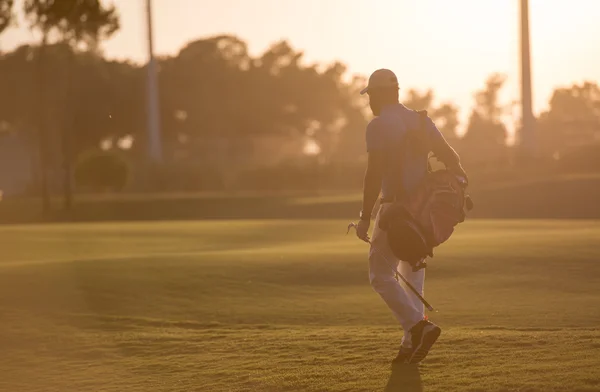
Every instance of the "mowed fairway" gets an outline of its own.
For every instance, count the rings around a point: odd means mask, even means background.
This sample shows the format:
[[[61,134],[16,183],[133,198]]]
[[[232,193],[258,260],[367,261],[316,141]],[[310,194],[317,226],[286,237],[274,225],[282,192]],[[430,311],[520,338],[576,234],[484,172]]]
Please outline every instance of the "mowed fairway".
[[[279,221],[273,220],[10,226],[0,227],[0,391],[385,391],[600,391],[600,221],[470,221],[461,226],[450,242],[440,248],[428,268],[425,295],[439,311],[429,316],[444,329],[439,341],[421,367],[390,366],[402,335],[393,317],[368,284],[366,255],[367,245],[345,234],[347,221]]]

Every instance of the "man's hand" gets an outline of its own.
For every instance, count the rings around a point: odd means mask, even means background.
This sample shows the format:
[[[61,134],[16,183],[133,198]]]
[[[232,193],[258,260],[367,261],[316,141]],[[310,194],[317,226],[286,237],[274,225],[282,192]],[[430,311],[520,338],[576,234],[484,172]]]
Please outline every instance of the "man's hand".
[[[367,220],[361,219],[356,226],[356,229],[357,237],[362,240],[366,242],[370,242],[370,238],[368,234],[368,232],[370,225],[370,220]]]
[[[469,181],[467,174],[464,169],[459,163],[454,167],[450,170],[453,172],[457,175],[463,178],[468,185]]]

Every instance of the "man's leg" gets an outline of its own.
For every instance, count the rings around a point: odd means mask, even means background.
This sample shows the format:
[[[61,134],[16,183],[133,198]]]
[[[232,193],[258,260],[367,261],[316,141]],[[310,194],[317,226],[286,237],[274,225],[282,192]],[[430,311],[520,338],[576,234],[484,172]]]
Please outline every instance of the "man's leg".
[[[418,363],[426,357],[429,351],[441,333],[441,329],[434,324],[424,319],[424,306],[418,298],[402,283],[395,279],[397,268],[416,290],[422,294],[424,290],[424,269],[414,272],[409,264],[405,262],[398,262],[390,248],[387,241],[387,234],[378,227],[380,217],[387,205],[383,205],[376,220],[371,242],[372,243],[369,258],[371,284],[374,289],[383,299],[396,317],[404,330],[404,337],[398,355],[394,361],[412,363]]]
[[[369,256],[369,266],[370,282],[373,288],[381,297],[390,309],[406,333],[414,326],[423,319],[423,312],[422,308],[416,308],[411,297],[413,294],[404,289],[396,279],[395,275],[398,265],[398,261],[389,247],[387,240],[387,233],[381,230],[378,225],[381,214],[388,205],[383,205],[378,214],[373,231]]]
[[[441,329],[436,325],[425,319],[424,309],[424,305],[417,297],[414,293],[410,292],[413,305],[422,316],[422,320],[407,333],[406,332],[403,341],[403,347],[410,346],[412,351],[408,358],[408,363],[417,363],[423,360],[427,355],[429,351],[440,335]],[[411,265],[406,262],[400,262],[400,272],[423,297],[424,291],[425,267],[414,272]],[[401,282],[403,286],[408,291],[405,283]]]
[[[424,295],[425,267],[415,272],[412,267],[408,262],[402,261],[399,264],[399,271],[408,281],[416,290],[420,295],[424,297]],[[425,307],[423,303],[419,299],[407,286],[402,280],[400,283],[407,293],[409,293],[414,307],[421,314],[423,319],[425,316]]]
[[[421,269],[415,272],[409,262],[401,261],[399,264],[399,273],[406,278],[409,283],[424,297],[424,289],[425,269]],[[404,281],[400,280],[400,284],[408,294],[411,300],[411,303],[415,310],[420,316],[420,320],[425,319],[425,309],[424,305],[414,293],[409,289]],[[402,347],[408,348],[412,348],[412,341],[409,329],[404,329],[404,336],[402,340]]]

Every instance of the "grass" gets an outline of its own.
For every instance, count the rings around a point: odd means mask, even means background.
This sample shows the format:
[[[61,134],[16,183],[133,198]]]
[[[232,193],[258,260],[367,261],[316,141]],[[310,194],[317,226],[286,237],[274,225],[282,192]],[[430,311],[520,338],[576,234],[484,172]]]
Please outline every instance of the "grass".
[[[425,296],[440,312],[429,315],[445,332],[421,367],[390,367],[402,333],[388,310],[368,285],[365,245],[345,234],[346,221],[240,220],[215,222],[105,223],[10,226],[0,227],[0,391],[514,391],[600,391],[600,247],[600,221],[471,221],[460,227],[454,237],[439,249],[428,270]]]

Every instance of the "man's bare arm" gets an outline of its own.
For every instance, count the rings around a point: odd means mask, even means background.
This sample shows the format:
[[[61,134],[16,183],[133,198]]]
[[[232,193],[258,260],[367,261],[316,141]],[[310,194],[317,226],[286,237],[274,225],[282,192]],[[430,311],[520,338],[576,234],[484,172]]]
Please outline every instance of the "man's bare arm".
[[[444,138],[440,132],[439,137],[435,138],[432,144],[432,151],[439,160],[450,170],[457,174],[462,176],[467,180],[467,176],[461,164],[459,155],[456,152],[447,142]]]
[[[365,174],[363,188],[363,197],[362,214],[365,220],[371,217],[372,211],[381,191],[384,165],[383,152],[381,151],[371,151],[368,155],[368,162]]]

